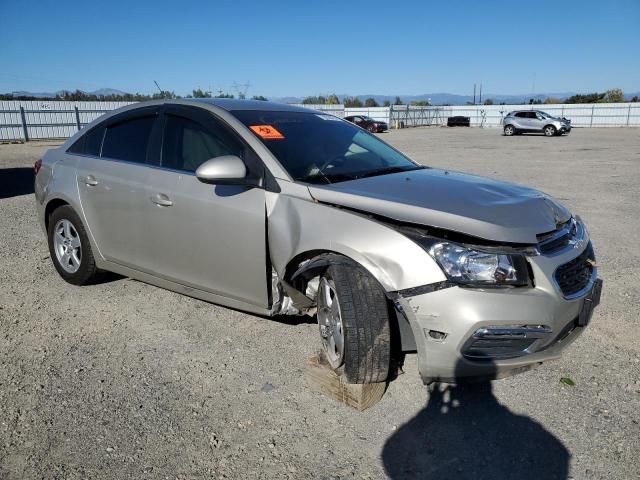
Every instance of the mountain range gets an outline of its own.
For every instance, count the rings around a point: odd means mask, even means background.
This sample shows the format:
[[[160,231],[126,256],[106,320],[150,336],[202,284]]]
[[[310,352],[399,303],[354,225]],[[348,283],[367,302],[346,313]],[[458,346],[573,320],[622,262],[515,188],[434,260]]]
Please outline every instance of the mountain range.
[[[530,99],[541,100],[550,97],[564,100],[577,92],[556,92],[554,93],[520,94],[507,94],[483,93],[482,102],[490,98],[494,103],[516,104],[528,103]],[[473,95],[464,95],[448,93],[428,93],[416,95],[398,95],[405,104],[414,101],[429,101],[433,105],[464,105],[474,100]],[[340,99],[347,97],[355,97],[364,102],[368,98],[373,98],[380,106],[386,101],[395,102],[396,95],[364,94],[337,94]],[[12,92],[12,96],[30,96],[38,98],[53,98],[64,93],[62,90],[57,92],[36,92],[18,91]],[[123,95],[128,93],[121,90],[110,88],[102,88],[97,90],[85,93],[98,96]],[[302,103],[305,97],[288,96],[284,97],[273,97],[269,99],[281,103]],[[640,92],[625,93],[625,100],[629,100],[635,96],[640,96]],[[479,95],[476,95],[476,103],[481,103]]]

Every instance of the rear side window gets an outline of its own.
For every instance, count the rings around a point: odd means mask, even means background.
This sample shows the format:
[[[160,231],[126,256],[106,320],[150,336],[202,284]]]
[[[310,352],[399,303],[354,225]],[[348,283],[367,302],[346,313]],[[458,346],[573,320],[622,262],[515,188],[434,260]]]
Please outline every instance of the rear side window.
[[[227,129],[215,122],[209,122],[206,127],[192,120],[179,116],[167,114],[166,119],[162,151],[162,167],[193,172],[203,163],[212,158],[227,155],[235,155],[242,158],[244,149],[242,144],[229,133]]]
[[[522,118],[527,118],[527,112],[517,112],[516,114],[515,112],[515,117]]]
[[[101,155],[103,157],[140,163],[146,163],[147,149],[156,116],[154,115],[127,120],[107,127],[104,138]]]
[[[99,156],[105,129],[99,126],[87,132],[78,139],[68,150],[71,153],[81,154],[86,155]]]

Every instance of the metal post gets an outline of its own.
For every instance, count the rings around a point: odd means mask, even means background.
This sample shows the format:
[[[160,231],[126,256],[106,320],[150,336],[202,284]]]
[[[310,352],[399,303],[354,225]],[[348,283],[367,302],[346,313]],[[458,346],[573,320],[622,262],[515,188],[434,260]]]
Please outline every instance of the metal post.
[[[28,130],[26,121],[26,117],[24,109],[21,105],[20,108],[21,122],[22,124],[24,137],[26,142],[30,141],[29,140]]]
[[[590,127],[592,127],[593,122],[593,118],[594,114],[595,104],[592,104],[592,109],[590,123]]]
[[[631,103],[629,103],[628,108],[627,120],[626,125],[629,126],[630,124],[630,117],[631,107]]]
[[[76,106],[74,106],[76,120],[77,130],[80,131],[81,129],[80,117],[78,107]]]

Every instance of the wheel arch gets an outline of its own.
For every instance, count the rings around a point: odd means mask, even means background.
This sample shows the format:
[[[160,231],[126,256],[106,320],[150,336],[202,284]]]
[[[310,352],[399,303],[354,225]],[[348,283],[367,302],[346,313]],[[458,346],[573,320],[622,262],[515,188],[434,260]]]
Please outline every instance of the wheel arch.
[[[393,297],[371,270],[349,256],[342,253],[330,250],[317,249],[303,252],[293,257],[286,266],[283,280],[301,294],[305,296],[307,283],[312,279],[323,274],[326,269],[333,265],[348,265],[364,270],[377,282],[381,289],[385,293],[389,314],[392,354],[398,354],[402,352],[416,350],[416,340],[408,319],[399,309]]]
[[[66,205],[71,206],[70,202],[60,197],[55,197],[48,200],[45,207],[44,214],[44,222],[45,228],[48,232],[50,218],[53,212],[57,209],[61,207]]]

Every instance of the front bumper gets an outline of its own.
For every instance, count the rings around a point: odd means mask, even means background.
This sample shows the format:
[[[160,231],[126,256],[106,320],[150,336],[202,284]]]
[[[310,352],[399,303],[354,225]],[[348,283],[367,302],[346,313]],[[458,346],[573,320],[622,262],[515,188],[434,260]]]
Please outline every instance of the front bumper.
[[[570,125],[565,125],[561,127],[560,127],[559,131],[562,135],[563,134],[567,133],[566,134],[570,133],[570,132],[572,128]]]
[[[599,300],[601,281],[597,280],[578,298],[565,299],[552,277],[555,269],[577,254],[571,252],[555,257],[534,257],[529,260],[536,280],[535,288],[485,289],[454,286],[414,296],[400,297],[395,303],[411,326],[417,349],[419,371],[424,382],[441,381],[450,382],[468,377],[491,379],[504,377],[525,371],[545,361],[559,358],[563,349],[581,334]],[[516,355],[503,354],[499,347],[492,350],[494,356],[480,356],[471,347],[478,338],[487,344],[525,345]],[[594,280],[598,274],[594,269]]]

